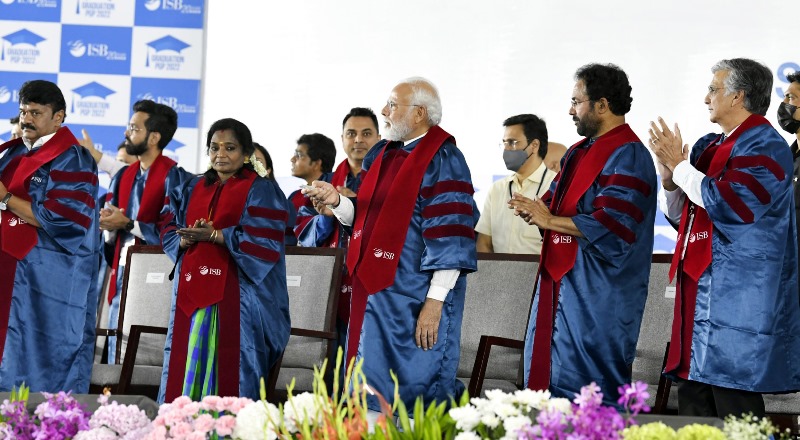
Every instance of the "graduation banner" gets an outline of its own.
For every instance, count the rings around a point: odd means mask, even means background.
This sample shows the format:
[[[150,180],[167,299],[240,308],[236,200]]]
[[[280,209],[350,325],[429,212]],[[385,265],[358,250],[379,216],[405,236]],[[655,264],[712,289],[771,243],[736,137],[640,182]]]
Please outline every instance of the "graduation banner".
[[[10,139],[9,119],[18,114],[18,91],[24,82],[33,79],[44,79],[57,83],[63,92],[67,105],[66,124],[77,137],[81,139],[81,129],[86,129],[98,149],[113,156],[124,139],[124,132],[130,118],[133,103],[144,98],[173,107],[178,114],[178,129],[164,153],[189,170],[196,168],[199,140],[199,111],[203,72],[205,17],[207,7],[204,0],[0,0],[0,142]],[[110,179],[101,172],[101,185],[106,186]]]

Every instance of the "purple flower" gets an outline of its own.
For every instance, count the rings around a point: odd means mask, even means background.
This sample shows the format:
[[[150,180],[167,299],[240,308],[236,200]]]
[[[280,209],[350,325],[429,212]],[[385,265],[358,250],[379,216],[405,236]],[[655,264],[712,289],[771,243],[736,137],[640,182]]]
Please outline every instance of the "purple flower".
[[[621,395],[617,403],[621,405],[629,412],[631,416],[635,416],[641,412],[648,412],[651,408],[646,404],[646,400],[651,396],[647,391],[647,384],[641,381],[637,381],[632,384],[625,384],[617,389]],[[635,424],[635,421],[631,419],[631,423]]]

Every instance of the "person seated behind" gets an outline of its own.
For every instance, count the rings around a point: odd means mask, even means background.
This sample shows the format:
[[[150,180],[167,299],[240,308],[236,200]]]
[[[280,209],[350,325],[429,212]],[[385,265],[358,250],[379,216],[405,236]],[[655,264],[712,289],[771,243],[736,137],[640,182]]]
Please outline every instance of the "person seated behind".
[[[297,146],[291,158],[291,170],[293,176],[303,179],[309,185],[316,180],[330,182],[333,175],[332,170],[336,155],[336,150],[333,142],[330,138],[318,133],[302,135],[297,141]],[[313,204],[307,196],[296,190],[289,195],[288,199],[296,216],[296,221],[288,226],[286,233],[286,245],[297,245],[297,239],[312,219],[318,214]]]
[[[158,402],[171,401],[182,394],[198,401],[207,395],[240,396],[258,399],[261,377],[267,382],[269,371],[284,351],[289,338],[290,322],[284,248],[282,239],[287,217],[285,196],[274,180],[259,177],[252,164],[255,150],[250,132],[246,125],[229,117],[215,122],[207,132],[207,150],[212,167],[202,175],[187,181],[171,193],[167,211],[168,225],[161,236],[165,253],[176,262],[176,279]]]
[[[532,114],[521,114],[504,120],[505,131],[501,145],[503,149],[503,158],[507,168],[515,173],[494,183],[486,198],[480,219],[475,229],[478,233],[476,245],[478,252],[492,252],[526,254],[540,254],[542,246],[542,238],[539,228],[530,226],[510,209],[508,203],[514,193],[520,193],[532,199],[538,198],[549,190],[556,173],[548,168],[544,162],[548,149],[548,135],[545,121]]]

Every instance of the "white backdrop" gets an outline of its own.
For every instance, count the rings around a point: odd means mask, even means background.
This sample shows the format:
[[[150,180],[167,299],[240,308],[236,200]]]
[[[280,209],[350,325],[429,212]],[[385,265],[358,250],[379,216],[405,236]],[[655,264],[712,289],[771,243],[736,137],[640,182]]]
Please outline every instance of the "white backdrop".
[[[795,70],[800,60],[795,35],[782,20],[795,3],[775,0],[679,1],[665,2],[562,0],[427,1],[325,0],[258,2],[238,0],[217,1],[208,4],[207,51],[201,136],[214,120],[231,116],[248,124],[256,140],[268,148],[285,192],[296,188],[297,179],[290,178],[289,159],[301,134],[320,131],[341,145],[341,119],[352,106],[367,106],[379,113],[392,87],[403,77],[426,76],[439,87],[443,104],[443,127],[455,136],[471,168],[479,205],[495,176],[507,174],[497,144],[502,135],[502,120],[517,113],[534,113],[546,119],[551,140],[569,145],[579,140],[568,112],[575,69],[589,62],[615,62],[628,73],[633,89],[633,105],[627,119],[636,133],[646,141],[648,122],[659,115],[680,125],[688,143],[718,127],[710,122],[703,100],[711,78],[710,67],[722,58],[749,57],[764,62],[775,74],[775,89],[782,88],[780,70]],[[767,117],[775,124],[778,99],[777,89]],[[345,158],[340,149],[336,161]]]

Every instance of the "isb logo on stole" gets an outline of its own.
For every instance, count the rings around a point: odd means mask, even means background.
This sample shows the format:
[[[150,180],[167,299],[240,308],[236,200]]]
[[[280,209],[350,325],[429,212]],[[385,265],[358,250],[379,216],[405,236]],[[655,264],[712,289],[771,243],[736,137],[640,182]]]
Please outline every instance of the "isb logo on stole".
[[[67,72],[90,73],[119,74],[126,75],[130,73],[130,57],[132,34],[132,28],[71,25],[62,25],[61,71]]]

